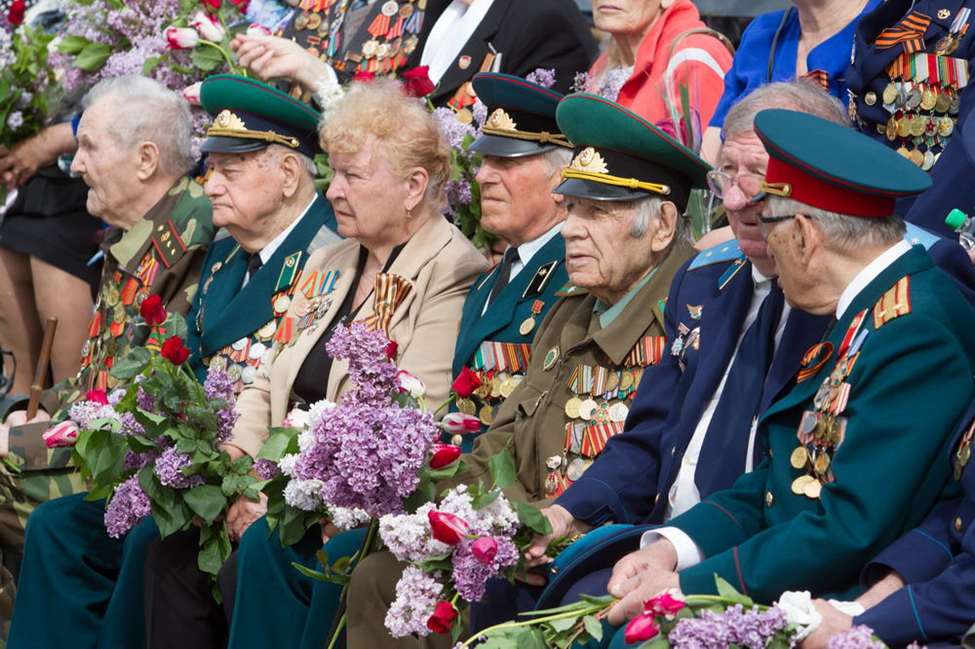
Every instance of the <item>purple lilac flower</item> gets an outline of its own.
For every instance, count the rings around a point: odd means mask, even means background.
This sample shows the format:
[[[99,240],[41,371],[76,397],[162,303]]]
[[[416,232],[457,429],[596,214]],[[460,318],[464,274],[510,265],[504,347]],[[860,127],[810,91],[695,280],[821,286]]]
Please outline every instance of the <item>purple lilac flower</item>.
[[[527,75],[526,80],[537,84],[547,88],[554,86],[556,79],[555,69],[550,69],[538,68]]]
[[[502,570],[517,563],[519,555],[518,549],[508,537],[494,537],[498,545],[497,553],[490,564],[481,563],[472,553],[473,539],[464,539],[455,549],[452,556],[453,576],[456,590],[465,601],[472,602],[478,602],[483,598],[487,581],[491,578],[499,576]]]
[[[280,470],[277,463],[271,460],[264,458],[259,458],[254,462],[253,469],[256,474],[263,480],[269,480],[280,474]]]
[[[466,205],[470,205],[473,200],[471,184],[468,180],[462,177],[460,180],[450,180],[445,183],[445,190],[448,202],[451,206]]]
[[[120,417],[121,426],[118,432],[121,434],[130,435],[145,435],[145,429],[135,418],[133,413],[125,412]]]
[[[396,586],[396,598],[388,610],[385,620],[385,625],[393,637],[403,637],[413,634],[426,636],[431,633],[426,624],[428,619],[433,612],[443,587],[437,580],[438,575],[428,575],[416,566],[408,566]]]
[[[11,131],[15,131],[19,129],[23,126],[24,122],[23,113],[18,110],[10,113],[7,120],[7,126]]]
[[[785,612],[776,607],[763,611],[756,608],[745,611],[739,603],[721,613],[703,611],[699,617],[681,619],[670,633],[668,639],[672,647],[683,648],[707,647],[717,649],[726,648],[733,644],[750,649],[760,649],[766,645],[768,640],[787,627],[788,623]]]
[[[343,396],[343,404],[357,404],[378,406],[390,403],[390,394],[396,383],[397,367],[388,358],[385,351],[390,340],[380,331],[369,331],[364,322],[354,322],[346,327],[337,327],[326,347],[327,353],[334,359],[343,359],[349,361],[348,373],[351,381],[358,387]]]
[[[480,135],[481,127],[486,123],[488,116],[488,110],[486,105],[478,99],[477,99],[471,108],[475,124],[477,124],[476,135]]]
[[[137,475],[130,478],[116,488],[114,495],[107,507],[104,517],[104,522],[109,536],[113,538],[119,538],[150,514],[151,504],[149,497],[140,487]]]
[[[164,450],[160,457],[155,462],[155,470],[162,485],[176,489],[189,489],[203,484],[204,480],[202,476],[195,474],[187,476],[180,469],[193,465],[189,455],[178,452],[174,446]]]
[[[124,461],[124,467],[126,471],[135,470],[137,471],[153,463],[159,458],[160,454],[157,450],[151,450],[143,453],[139,453],[129,450],[126,454]]]
[[[586,71],[582,71],[575,74],[571,88],[571,92],[586,92],[590,82],[591,77],[590,73]]]
[[[455,112],[451,109],[446,107],[435,108],[432,115],[442,135],[449,146],[469,159],[470,155],[463,149],[463,142],[466,137],[475,135],[475,130],[470,124],[466,124],[457,119]]]
[[[215,436],[218,443],[222,443],[231,439],[234,425],[240,415],[234,411],[235,398],[233,384],[225,372],[210,369],[207,374],[204,384],[207,400],[212,401],[216,399],[223,400],[226,404],[216,412],[218,423]]]
[[[120,419],[119,415],[111,405],[96,403],[86,399],[73,404],[68,411],[70,419],[77,425],[80,430],[86,430],[92,428],[92,423],[97,420],[102,419]]]
[[[833,636],[828,642],[827,649],[884,649],[886,645],[873,637],[874,633],[873,629],[866,625],[856,625],[844,633]]]

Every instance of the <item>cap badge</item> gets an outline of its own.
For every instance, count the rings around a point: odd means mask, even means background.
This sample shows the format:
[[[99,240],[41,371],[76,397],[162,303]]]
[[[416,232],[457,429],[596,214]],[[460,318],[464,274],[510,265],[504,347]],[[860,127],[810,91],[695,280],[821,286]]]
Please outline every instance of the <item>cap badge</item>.
[[[490,115],[488,122],[491,127],[495,129],[509,131],[517,131],[517,126],[511,117],[503,109],[499,108]]]
[[[214,125],[223,130],[235,130],[246,131],[247,128],[243,121],[236,115],[228,110],[223,110],[218,115],[215,121]]]
[[[571,164],[569,168],[576,171],[591,173],[607,174],[609,171],[604,159],[595,149],[591,147],[584,148]]]

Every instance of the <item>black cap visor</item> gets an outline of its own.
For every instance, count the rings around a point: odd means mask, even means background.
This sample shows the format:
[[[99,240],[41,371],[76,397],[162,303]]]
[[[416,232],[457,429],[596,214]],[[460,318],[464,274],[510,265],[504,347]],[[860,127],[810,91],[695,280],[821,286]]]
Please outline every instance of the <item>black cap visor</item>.
[[[264,140],[248,138],[241,138],[222,136],[211,136],[206,139],[201,147],[201,153],[244,153],[258,151],[267,147],[270,143]]]
[[[470,146],[468,150],[488,155],[509,158],[525,157],[540,154],[555,149],[557,145],[551,144],[542,145],[534,141],[485,134],[481,134]]]
[[[568,196],[584,198],[599,201],[632,201],[659,195],[652,192],[607,184],[578,178],[567,178],[553,190],[553,193]]]

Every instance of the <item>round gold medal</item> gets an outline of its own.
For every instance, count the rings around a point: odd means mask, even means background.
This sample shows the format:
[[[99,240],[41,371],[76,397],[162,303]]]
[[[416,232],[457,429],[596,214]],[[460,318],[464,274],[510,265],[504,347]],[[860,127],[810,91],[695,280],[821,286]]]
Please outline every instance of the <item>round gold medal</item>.
[[[276,331],[277,327],[277,323],[275,320],[271,320],[260,328],[257,333],[258,338],[266,341],[272,339]]]
[[[902,118],[897,121],[897,133],[899,137],[905,138],[910,135],[910,131],[909,124],[907,118]]]
[[[803,492],[805,496],[814,499],[819,499],[822,488],[822,484],[817,480],[811,478],[810,481],[805,484]]]
[[[805,446],[799,446],[791,453],[790,462],[793,468],[799,469],[803,469],[806,465],[808,458],[808,453]]]
[[[885,129],[886,135],[889,141],[894,141],[897,137],[897,121],[895,117],[891,117],[887,123]]]
[[[948,93],[942,92],[937,98],[935,108],[936,112],[944,114],[949,110],[951,103],[951,97]]]
[[[291,304],[291,300],[289,296],[285,294],[281,294],[275,298],[273,305],[275,313],[282,314],[286,312]]]
[[[629,390],[633,385],[634,380],[633,375],[630,371],[626,370],[622,374],[620,380],[619,389],[624,390]]]
[[[533,316],[525,319],[521,324],[519,328],[519,333],[524,336],[528,335],[532,332],[535,327],[535,320]]]
[[[495,376],[495,377],[491,379],[490,384],[491,388],[490,395],[493,398],[501,398],[501,385],[502,381],[499,376]]]
[[[469,399],[457,399],[457,406],[458,410],[464,414],[470,415],[474,415],[476,411],[476,407],[473,401]]]
[[[883,92],[882,99],[885,104],[892,104],[896,100],[898,95],[898,91],[894,83],[890,82],[885,88]]]
[[[512,377],[507,377],[501,384],[501,396],[506,399],[510,396],[518,384]]]
[[[493,420],[493,411],[492,406],[486,405],[480,409],[479,413],[479,418],[482,423],[487,426],[490,426]]]
[[[606,392],[612,392],[616,391],[619,385],[620,379],[619,374],[615,372],[609,372],[606,388]]]
[[[864,96],[864,101],[868,106],[872,106],[876,104],[877,98],[877,94],[869,90]]]
[[[571,397],[566,403],[564,409],[566,416],[572,419],[576,419],[580,417],[580,408],[582,401],[577,397]]]
[[[955,127],[953,118],[945,116],[938,119],[938,133],[943,137],[949,137],[953,132]]]
[[[794,494],[799,495],[803,495],[805,490],[806,485],[814,479],[810,476],[804,475],[795,479],[792,484],[791,488]]]
[[[831,463],[829,455],[825,452],[820,452],[817,456],[814,463],[817,474],[821,475],[825,475]]]
[[[311,13],[308,17],[306,28],[314,31],[318,29],[322,22],[322,16],[317,13]]]
[[[915,149],[910,152],[909,157],[910,161],[920,168],[923,164],[924,160],[924,155],[919,149]]]
[[[922,92],[922,98],[919,106],[925,111],[929,111],[936,107],[937,100],[937,96],[931,89],[927,89]]]
[[[908,129],[911,136],[918,137],[924,134],[926,130],[926,120],[919,116],[915,116],[908,120]]]

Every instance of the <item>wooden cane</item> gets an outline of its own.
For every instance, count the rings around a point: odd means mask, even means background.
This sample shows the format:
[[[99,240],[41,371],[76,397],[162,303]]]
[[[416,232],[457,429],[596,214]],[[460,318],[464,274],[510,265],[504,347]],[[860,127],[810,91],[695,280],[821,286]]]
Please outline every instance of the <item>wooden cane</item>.
[[[52,316],[48,318],[39,358],[36,368],[33,382],[30,389],[28,406],[26,412],[28,422],[36,416],[44,386],[45,379],[48,371],[55,333],[57,328],[58,317]]]

